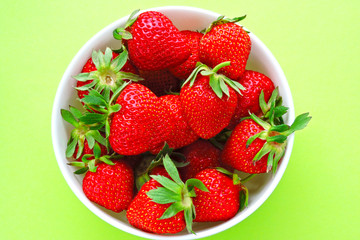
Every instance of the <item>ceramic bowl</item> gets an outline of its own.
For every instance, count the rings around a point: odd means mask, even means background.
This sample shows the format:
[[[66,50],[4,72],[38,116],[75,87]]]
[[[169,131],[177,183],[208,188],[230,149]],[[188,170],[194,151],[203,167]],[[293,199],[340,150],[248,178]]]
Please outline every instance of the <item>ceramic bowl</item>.
[[[267,174],[260,175],[254,178],[246,184],[249,190],[249,202],[248,207],[229,220],[224,222],[206,223],[194,223],[193,228],[197,235],[187,233],[186,230],[174,235],[158,235],[142,231],[131,226],[127,221],[125,210],[121,213],[114,213],[88,200],[82,190],[82,176],[78,176],[73,173],[75,169],[67,164],[68,161],[65,156],[65,152],[66,146],[72,126],[62,120],[60,113],[60,109],[68,109],[69,105],[79,106],[75,89],[76,81],[73,77],[79,73],[87,60],[91,55],[92,51],[100,49],[105,50],[106,46],[116,50],[119,46],[119,42],[113,38],[112,33],[114,29],[124,25],[129,16],[126,16],[107,26],[90,39],[77,53],[67,68],[59,84],[53,106],[52,117],[52,137],[53,145],[57,161],[63,176],[74,193],[87,208],[102,219],[120,230],[142,237],[152,239],[193,239],[200,238],[218,233],[239,223],[253,213],[256,209],[260,207],[273,191],[282,177],[288,163],[292,149],[294,139],[293,135],[288,138],[288,143],[285,154],[275,175]],[[285,76],[278,62],[268,48],[249,29],[252,43],[252,47],[247,66],[247,69],[256,70],[266,75],[271,78],[275,85],[279,87],[280,94],[283,98],[283,104],[290,108],[284,119],[287,124],[291,124],[294,119],[294,108],[291,93]],[[201,30],[205,28],[221,14],[198,8],[179,6],[168,6],[144,10],[144,11],[153,10],[161,12],[170,18],[178,29],[183,30]],[[242,24],[246,25],[246,20]]]

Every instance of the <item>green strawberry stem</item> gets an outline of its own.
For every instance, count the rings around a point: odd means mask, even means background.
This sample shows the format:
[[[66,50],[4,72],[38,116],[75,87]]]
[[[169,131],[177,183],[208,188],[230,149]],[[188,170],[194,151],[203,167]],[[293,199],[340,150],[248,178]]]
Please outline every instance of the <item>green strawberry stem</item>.
[[[171,179],[164,176],[156,175],[149,176],[154,179],[158,182],[163,186],[156,189],[151,190],[146,194],[155,202],[161,204],[165,204],[172,203],[169,207],[163,214],[159,219],[166,219],[175,216],[178,212],[184,211],[184,216],[188,232],[194,233],[192,229],[192,223],[196,213],[192,200],[192,198],[196,196],[195,187],[203,191],[208,191],[204,184],[199,180],[194,178],[187,180],[185,184],[180,178],[180,176],[175,165],[170,158],[167,153],[163,159],[163,164]]]
[[[244,183],[250,180],[256,176],[258,175],[256,174],[251,174],[246,177],[242,179],[241,180],[242,183]]]
[[[230,61],[226,61],[226,62],[221,63],[215,66],[212,70],[212,72],[217,73],[218,71],[219,70],[223,67],[228,66],[232,63]]]
[[[196,63],[196,67],[186,80],[184,82],[182,86],[188,83],[190,87],[192,87],[199,73],[204,76],[209,76],[209,84],[216,95],[221,99],[224,94],[230,97],[229,88],[230,87],[235,90],[238,94],[242,95],[240,90],[246,90],[240,83],[229,78],[224,75],[216,73],[222,68],[230,65],[231,63],[230,61],[226,61],[219,64],[212,69],[206,65],[200,62]]]
[[[93,149],[96,142],[106,146],[106,139],[101,135],[99,131],[103,125],[96,122],[86,122],[82,120],[86,113],[81,112],[73,106],[68,107],[70,110],[61,109],[61,115],[63,119],[73,125],[75,128],[71,131],[70,138],[67,144],[66,152],[66,157],[70,158],[74,153],[77,146],[77,153],[75,158],[79,158],[83,152],[85,140],[87,140],[89,148]]]
[[[78,175],[81,174],[88,172],[86,171],[96,172],[97,166],[98,163],[103,162],[109,165],[114,165],[114,162],[110,159],[118,159],[124,157],[115,153],[111,155],[101,155],[101,151],[100,147],[96,142],[93,150],[93,154],[86,154],[81,158],[82,162],[75,161],[67,163],[67,164],[73,166],[81,168],[77,170],[73,173]]]
[[[249,138],[246,144],[247,148],[254,140],[258,138],[266,141],[262,148],[260,150],[255,156],[253,160],[255,162],[259,160],[267,154],[268,154],[267,167],[267,171],[273,170],[273,173],[275,173],[277,168],[278,163],[281,158],[284,154],[287,143],[287,137],[296,131],[304,129],[307,125],[311,119],[309,113],[305,113],[296,117],[296,118],[291,126],[285,124],[275,125],[273,120],[271,123],[267,122],[252,114],[249,116],[258,124],[265,129]],[[276,106],[273,104],[272,109]]]
[[[226,17],[222,15],[220,16],[213,22],[211,24],[205,31],[205,33],[209,32],[214,26],[227,23],[231,22],[234,23],[238,22],[246,18],[246,15],[240,16],[241,17],[237,17],[230,19],[232,18],[224,18]]]
[[[89,90],[88,95],[86,95],[80,100],[84,103],[84,107],[90,110],[81,117],[81,121],[87,124],[97,123],[102,124],[105,128],[105,133],[107,141],[107,146],[109,146],[108,139],[110,132],[110,118],[113,113],[118,112],[122,107],[118,104],[113,104],[116,100],[118,96],[121,92],[130,82],[125,82],[114,91],[112,97],[109,99],[104,96],[97,91],[93,89]],[[95,110],[97,112],[91,112]]]
[[[76,87],[76,89],[82,91],[86,91],[94,89],[103,95],[107,99],[109,99],[111,91],[113,93],[120,87],[125,83],[125,79],[133,81],[140,81],[144,79],[135,74],[121,71],[122,67],[124,66],[128,59],[128,53],[125,48],[116,58],[112,60],[113,54],[111,48],[106,48],[105,53],[103,53],[99,50],[100,51],[93,51],[92,56],[92,60],[97,69],[96,71],[81,73],[73,77],[79,81],[85,81],[92,80],[91,82],[85,85],[80,87]]]
[[[133,17],[140,11],[140,9],[136,9],[138,10],[133,11],[130,15],[124,27],[120,27],[115,29],[113,32],[113,37],[118,40],[122,40],[123,39],[127,40],[132,39],[132,36],[130,32],[126,30],[129,27],[138,19]]]

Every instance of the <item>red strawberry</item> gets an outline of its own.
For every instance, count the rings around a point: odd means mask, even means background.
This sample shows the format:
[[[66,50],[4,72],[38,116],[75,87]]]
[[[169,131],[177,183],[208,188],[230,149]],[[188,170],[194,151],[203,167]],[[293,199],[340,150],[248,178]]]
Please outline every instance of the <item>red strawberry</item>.
[[[115,212],[120,212],[127,209],[132,199],[133,195],[134,178],[133,171],[130,166],[129,166],[122,161],[113,160],[114,165],[109,165],[102,162],[97,164],[96,172],[88,171],[85,176],[83,180],[83,190],[88,199],[102,206]]]
[[[169,69],[172,74],[176,77],[180,79],[187,79],[191,73],[195,68],[197,62],[200,62],[199,53],[199,47],[200,39],[201,39],[203,35],[202,33],[186,30],[180,32],[188,39],[188,46],[191,51],[191,54],[187,60],[181,64],[177,66],[173,67]]]
[[[141,71],[140,69],[140,76],[146,80],[142,81],[141,80],[141,84],[145,86],[151,90],[155,95],[159,97],[165,95],[170,92],[176,92],[180,91],[180,81],[173,76],[168,70],[164,69],[165,70],[151,71]]]
[[[275,173],[279,161],[284,154],[287,141],[286,142],[287,137],[295,131],[303,129],[307,125],[311,118],[305,113],[297,117],[292,125],[290,126],[283,124],[277,125],[273,124],[274,120],[270,118],[270,123],[263,121],[255,115],[251,114],[251,119],[244,120],[237,125],[230,136],[225,145],[221,157],[222,161],[238,170],[249,173],[264,173],[269,171],[272,169]]]
[[[179,169],[184,181],[188,180],[187,179],[195,177],[196,174],[205,169],[210,168],[220,167],[220,155],[221,151],[215,147],[209,142],[201,139],[183,148],[181,151],[185,156],[186,160],[189,164]]]
[[[128,84],[122,91],[116,101],[121,107],[121,109],[113,115],[110,127],[110,131],[109,142],[114,151],[122,155],[135,155],[143,153],[163,144],[168,135],[172,130],[173,124],[170,117],[169,112],[159,99],[149,89],[142,85],[138,84]]]
[[[130,205],[126,215],[130,224],[145,231],[162,234],[163,233],[176,233],[181,231],[186,227],[189,232],[192,232],[192,224],[195,213],[194,207],[192,203],[191,197],[195,196],[195,187],[203,191],[207,191],[207,190],[203,183],[196,179],[190,179],[185,183],[181,180],[178,172],[174,164],[167,153],[162,159],[165,168],[171,179],[162,175],[151,175],[152,179],[146,182],[141,188],[139,192]]]
[[[243,74],[251,48],[251,41],[247,32],[239,25],[234,23],[241,20],[245,17],[241,17],[232,20],[221,18],[214,22],[207,31],[200,42],[200,61],[205,64],[211,67],[214,67],[219,64],[226,61],[231,61],[231,65],[223,68],[219,72],[234,80],[238,80]]]
[[[214,137],[216,135],[229,124],[237,104],[237,98],[235,90],[239,92],[239,87],[243,87],[241,85],[223,76],[216,73],[221,67],[230,64],[227,62],[217,66],[212,70],[204,65],[199,65],[185,83],[182,88],[180,93],[180,97],[184,115],[188,123],[195,133],[202,138],[207,139]],[[201,75],[196,76],[200,71]]]
[[[136,74],[138,74],[138,72],[134,66],[127,60],[128,53],[125,51],[119,55],[118,53],[112,52],[110,48],[107,48],[105,53],[93,51],[91,58],[87,61],[82,70],[81,74],[73,77],[78,80],[76,89],[78,90],[78,95],[81,100],[85,95],[88,95],[88,90],[92,88],[97,88],[102,89],[99,91],[104,91],[104,89],[109,89],[109,91],[114,92],[119,86],[123,84],[125,79],[136,81],[141,80]],[[94,63],[93,59],[96,59]]]
[[[154,179],[151,179],[142,186],[139,192],[131,203],[126,213],[129,223],[135,227],[147,232],[151,232],[159,234],[170,233],[176,233],[182,231],[186,226],[184,218],[184,213],[183,211],[176,214],[176,215],[166,219],[159,219],[169,207],[171,203],[164,204],[160,204],[153,201],[147,194],[151,190],[156,189],[163,186]]]
[[[127,40],[127,45],[130,58],[135,65],[140,70],[152,70],[152,71],[164,69],[181,64],[183,62],[189,57],[190,53],[187,44],[187,40],[173,24],[170,19],[160,12],[152,11],[148,11],[140,14],[135,21],[130,27],[129,31],[132,37],[131,39]]]
[[[206,187],[209,191],[205,192],[198,189],[195,190],[196,196],[193,200],[196,212],[196,217],[193,222],[209,222],[224,221],[234,217],[239,210],[240,204],[240,192],[241,188],[240,181],[234,184],[233,179],[215,169],[207,169],[198,173],[195,178],[203,182]]]
[[[170,148],[177,149],[190,144],[195,141],[199,138],[195,133],[190,127],[186,121],[181,107],[180,96],[178,95],[167,95],[160,97],[160,100],[167,106],[174,123],[173,129],[170,133],[165,141],[166,141]],[[161,150],[162,146],[157,149],[152,150],[152,153],[157,153]]]
[[[243,75],[238,82],[244,86],[245,90],[242,91],[242,95],[238,95],[237,108],[236,106],[235,112],[230,123],[228,127],[229,129],[233,129],[240,121],[244,117],[249,116],[249,112],[258,115],[260,115],[262,112],[259,102],[259,98],[262,90],[263,92],[265,101],[268,101],[272,93],[275,88],[273,83],[270,78],[256,71],[246,70]]]

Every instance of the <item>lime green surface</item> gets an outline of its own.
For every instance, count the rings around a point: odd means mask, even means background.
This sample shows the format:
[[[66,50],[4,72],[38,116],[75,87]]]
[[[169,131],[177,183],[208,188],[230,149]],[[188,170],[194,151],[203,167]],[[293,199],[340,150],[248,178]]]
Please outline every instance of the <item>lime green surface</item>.
[[[271,196],[255,213],[239,224],[223,232],[204,239],[360,239],[359,157],[360,153],[359,128],[360,73],[359,69],[360,43],[359,21],[360,1],[335,0],[331,1],[308,0],[304,1],[232,1],[203,0],[199,1],[103,1],[42,1],[38,0],[20,1],[1,0],[0,5],[0,39],[1,47],[0,68],[1,163],[0,192],[0,239],[142,239],[117,229],[98,218],[79,201],[67,185],[58,167],[52,148],[50,126],[52,103],[61,77],[73,57],[83,44],[102,28],[135,9],[169,5],[185,5],[201,7],[230,16],[249,15],[243,24],[260,38],[268,46],[280,63],[289,81],[297,114],[308,111],[314,116],[307,129],[296,134],[294,147],[290,162],[282,180]]]

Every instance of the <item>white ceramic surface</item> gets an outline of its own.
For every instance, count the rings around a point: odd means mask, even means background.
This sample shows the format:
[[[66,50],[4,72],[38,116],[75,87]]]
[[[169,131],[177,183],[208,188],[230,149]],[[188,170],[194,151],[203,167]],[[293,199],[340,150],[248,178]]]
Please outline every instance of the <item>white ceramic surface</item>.
[[[109,25],[99,32],[84,45],[75,56],[66,70],[60,82],[53,105],[52,118],[52,140],[56,158],[63,176],[74,193],[85,206],[100,218],[117,228],[132,234],[151,239],[193,239],[205,237],[222,231],[239,223],[260,207],[273,191],[281,179],[289,161],[294,139],[292,134],[288,139],[288,145],[284,156],[275,175],[265,174],[254,178],[246,184],[249,189],[250,198],[248,207],[239,213],[233,218],[225,222],[209,223],[195,223],[193,228],[197,235],[189,234],[185,230],[180,233],[173,235],[157,235],[144,232],[133,227],[127,222],[125,212],[118,214],[107,210],[89,201],[85,196],[82,190],[82,178],[73,174],[74,168],[67,165],[68,161],[65,156],[66,143],[67,143],[72,126],[62,120],[60,113],[60,108],[68,109],[69,105],[79,106],[74,88],[76,84],[76,80],[72,77],[80,72],[82,67],[90,56],[93,50],[104,49],[108,46],[114,49],[119,48],[119,42],[112,37],[112,31],[116,28],[124,25],[129,16],[126,16]],[[261,72],[265,74],[272,79],[276,86],[279,86],[279,91],[283,99],[284,105],[290,108],[285,118],[286,124],[291,124],[294,119],[294,108],[291,93],[285,76],[280,66],[275,58],[268,48],[252,33],[250,33],[252,44],[252,48],[248,62],[247,68]],[[179,6],[170,6],[143,10],[153,10],[161,12],[168,16],[180,30],[201,30],[207,27],[211,22],[217,18],[220,14],[198,8]],[[246,19],[240,24],[246,25]]]

